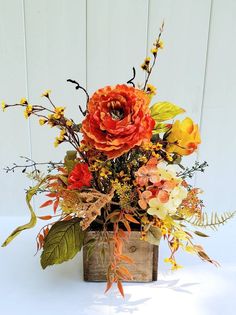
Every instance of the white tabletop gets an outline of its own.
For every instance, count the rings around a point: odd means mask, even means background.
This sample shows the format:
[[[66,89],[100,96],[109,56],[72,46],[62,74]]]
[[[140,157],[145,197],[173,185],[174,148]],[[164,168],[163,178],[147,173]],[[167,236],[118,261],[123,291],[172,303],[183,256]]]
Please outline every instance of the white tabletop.
[[[39,255],[35,256],[35,237],[37,233],[37,228],[24,232],[7,247],[0,249],[0,315],[57,314],[101,315],[126,314],[139,315],[147,314],[216,315],[236,315],[236,276],[235,247],[232,246],[232,257],[228,252],[220,268],[202,262],[191,256],[188,261],[184,258],[185,267],[174,273],[167,271],[167,267],[162,262],[167,252],[161,248],[161,254],[159,270],[159,281],[151,283],[143,284],[128,283],[124,284],[125,298],[120,297],[116,288],[107,294],[104,294],[105,283],[88,283],[83,281],[82,274],[82,259],[81,255],[66,263],[42,270],[39,263]],[[27,222],[21,217],[2,217],[0,221],[0,241],[2,242],[8,234],[15,226]],[[218,252],[221,259],[224,248],[220,244]]]

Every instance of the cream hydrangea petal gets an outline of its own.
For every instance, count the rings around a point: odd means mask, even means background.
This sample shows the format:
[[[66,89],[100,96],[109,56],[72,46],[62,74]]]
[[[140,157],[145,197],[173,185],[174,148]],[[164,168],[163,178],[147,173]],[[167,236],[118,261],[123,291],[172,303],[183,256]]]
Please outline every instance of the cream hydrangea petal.
[[[149,208],[147,211],[148,214],[152,215],[156,215],[156,214],[158,210],[155,208]]]
[[[165,219],[165,217],[166,217],[168,213],[168,209],[160,205],[160,207],[158,208],[149,208],[147,211],[147,213],[151,215],[155,215],[159,218],[161,219]]]
[[[148,203],[151,208],[157,208],[160,204],[159,200],[156,198],[151,198]]]

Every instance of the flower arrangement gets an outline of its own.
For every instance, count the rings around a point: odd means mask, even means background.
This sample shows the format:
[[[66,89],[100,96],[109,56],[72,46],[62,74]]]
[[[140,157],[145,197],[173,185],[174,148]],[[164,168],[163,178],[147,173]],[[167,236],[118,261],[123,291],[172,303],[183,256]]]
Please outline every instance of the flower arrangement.
[[[41,105],[32,105],[24,98],[18,103],[10,105],[2,102],[3,110],[21,106],[24,110],[25,119],[35,115],[39,120],[40,125],[46,125],[61,130],[54,143],[55,147],[68,142],[74,149],[67,152],[63,162],[36,163],[31,158],[25,158],[25,165],[16,165],[6,168],[7,173],[19,168],[37,183],[26,192],[26,200],[31,216],[30,222],[17,228],[6,240],[2,246],[8,245],[19,233],[36,225],[37,219],[50,220],[40,231],[37,236],[37,250],[42,250],[41,263],[43,269],[50,265],[62,263],[72,258],[85,246],[89,246],[92,251],[97,242],[84,243],[86,232],[93,229],[101,231],[105,242],[110,244],[110,262],[107,273],[107,291],[116,282],[119,290],[123,296],[122,280],[132,280],[132,275],[123,264],[133,263],[129,257],[122,254],[122,248],[132,230],[140,231],[140,239],[158,246],[161,239],[168,243],[171,255],[164,260],[170,264],[172,270],[180,268],[175,259],[176,252],[180,249],[199,256],[202,260],[217,265],[206,253],[203,247],[194,243],[194,234],[204,237],[208,236],[197,229],[205,227],[216,228],[231,218],[235,213],[213,214],[209,217],[203,210],[203,203],[200,198],[201,190],[190,185],[187,181],[198,171],[203,172],[208,163],[197,163],[191,168],[185,168],[182,164],[182,158],[195,152],[201,142],[199,128],[189,117],[180,120],[172,121],[176,116],[185,112],[182,108],[168,102],[158,102],[151,105],[157,89],[148,83],[159,53],[163,46],[161,36],[163,29],[163,24],[151,50],[152,58],[147,57],[141,67],[146,75],[145,83],[137,88],[134,82],[136,71],[133,67],[133,77],[127,83],[101,88],[90,97],[85,88],[73,80],[68,80],[76,89],[84,92],[87,99],[85,111],[80,106],[80,110],[84,117],[81,124],[65,116],[65,108],[54,105],[49,90],[41,95],[49,101],[49,107]],[[39,193],[45,195],[46,200],[39,208],[52,207],[52,213],[42,216],[36,216],[31,204],[32,197]],[[48,164],[48,171],[46,175],[37,168],[42,164]],[[113,231],[112,238],[108,232]]]

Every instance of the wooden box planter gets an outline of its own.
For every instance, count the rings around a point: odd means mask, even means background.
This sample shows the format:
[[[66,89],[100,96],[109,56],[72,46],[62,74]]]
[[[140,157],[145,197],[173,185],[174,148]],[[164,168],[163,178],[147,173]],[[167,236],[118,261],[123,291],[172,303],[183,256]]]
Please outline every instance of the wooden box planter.
[[[149,282],[157,280],[158,254],[158,246],[153,245],[147,242],[140,240],[140,232],[132,231],[128,241],[124,242],[123,254],[128,256],[133,259],[136,263],[127,265],[127,267],[133,276],[132,282]],[[88,256],[88,248],[86,245],[83,249],[83,256],[84,278],[85,281],[106,281],[106,276],[109,259],[108,254],[105,255],[102,262],[101,255],[101,247],[98,242],[98,246],[93,249],[92,254]],[[89,231],[86,235],[85,243],[91,239],[98,239],[100,231]],[[107,245],[106,244],[104,248],[107,249]],[[105,250],[105,254],[108,252]]]

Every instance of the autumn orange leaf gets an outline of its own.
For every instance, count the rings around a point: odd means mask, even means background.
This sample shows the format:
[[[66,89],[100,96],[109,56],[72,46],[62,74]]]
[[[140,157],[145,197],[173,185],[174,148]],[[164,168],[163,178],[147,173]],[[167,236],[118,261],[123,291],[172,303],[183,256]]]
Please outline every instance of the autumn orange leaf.
[[[127,230],[129,234],[131,233],[131,229],[129,224],[128,221],[124,220],[123,223]]]
[[[123,266],[121,266],[116,270],[116,274],[123,280],[132,280],[133,278],[133,277],[128,270],[128,269]]]
[[[129,264],[133,264],[134,262],[135,261],[131,258],[125,255],[121,255],[119,256],[120,260],[122,260]]]
[[[106,219],[107,221],[114,217],[115,216],[119,214],[119,211],[115,211],[107,215]]]
[[[108,281],[107,284],[106,288],[105,293],[109,291],[110,290],[112,286],[112,282]]]
[[[124,293],[123,286],[120,280],[117,281],[117,286],[119,290],[119,291],[123,298],[124,298]]]
[[[46,207],[52,204],[53,202],[53,200],[49,200],[45,202],[39,207],[41,208]]]
[[[57,198],[53,205],[53,209],[54,213],[55,214],[59,204],[59,198]]]
[[[46,194],[47,197],[51,197],[52,198],[57,196],[57,193],[50,193]]]
[[[128,237],[127,233],[121,229],[119,229],[118,232],[119,237],[124,238],[122,239],[127,239]]]
[[[49,220],[53,217],[50,215],[46,215],[44,216],[38,216],[39,219],[44,220]]]
[[[121,271],[125,274],[132,279],[132,276],[127,268],[123,266],[121,266],[119,267],[120,271]]]
[[[124,215],[127,220],[134,223],[139,224],[140,224],[140,222],[136,220],[133,216],[129,214],[126,214]]]
[[[47,226],[43,231],[44,237],[44,239],[47,235],[49,231],[49,228]]]

